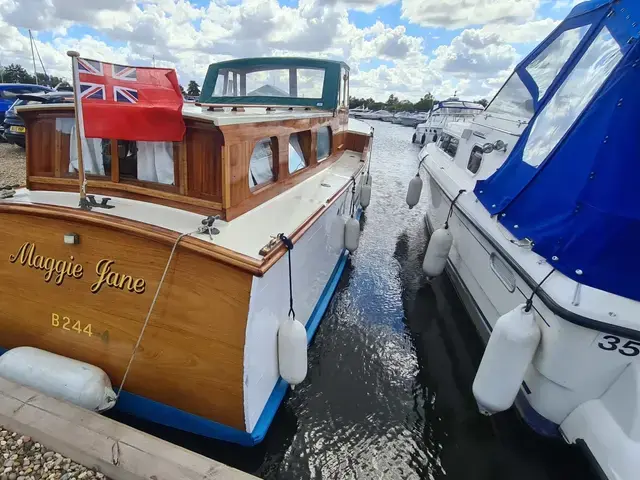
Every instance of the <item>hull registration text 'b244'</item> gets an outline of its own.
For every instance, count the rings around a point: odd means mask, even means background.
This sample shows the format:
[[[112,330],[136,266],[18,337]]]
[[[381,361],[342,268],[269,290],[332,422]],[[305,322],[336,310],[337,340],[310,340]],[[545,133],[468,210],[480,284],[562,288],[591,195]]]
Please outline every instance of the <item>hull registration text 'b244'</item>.
[[[10,263],[16,263],[33,269],[45,271],[44,279],[48,284],[53,278],[56,285],[62,285],[66,277],[78,279],[83,277],[84,270],[81,264],[74,263],[74,256],[69,256],[70,260],[57,260],[51,257],[47,257],[36,253],[36,243],[25,242],[16,253],[9,256]],[[142,278],[134,278],[130,275],[123,274],[112,270],[115,260],[103,259],[96,264],[97,281],[91,285],[91,293],[98,293],[104,285],[115,288],[139,294],[145,293],[146,283]]]

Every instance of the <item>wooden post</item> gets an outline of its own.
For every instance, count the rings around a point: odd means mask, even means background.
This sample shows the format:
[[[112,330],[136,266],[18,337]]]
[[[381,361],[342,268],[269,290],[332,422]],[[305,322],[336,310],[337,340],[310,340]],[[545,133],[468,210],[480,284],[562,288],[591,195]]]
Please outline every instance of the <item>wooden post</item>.
[[[67,54],[72,60],[72,69],[73,79],[76,132],[76,137],[78,157],[78,163],[80,190],[80,195],[79,208],[86,210],[90,210],[91,208],[86,198],[86,179],[83,160],[82,141],[84,134],[84,127],[82,117],[81,105],[79,99],[80,93],[80,85],[77,62],[80,53],[74,51],[68,51]]]

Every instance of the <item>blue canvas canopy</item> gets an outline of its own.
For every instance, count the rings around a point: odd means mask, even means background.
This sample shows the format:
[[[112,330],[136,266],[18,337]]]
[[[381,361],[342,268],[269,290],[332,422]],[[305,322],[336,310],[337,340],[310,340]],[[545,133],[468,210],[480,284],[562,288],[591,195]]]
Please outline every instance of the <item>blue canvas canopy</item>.
[[[534,243],[533,250],[545,258],[563,274],[581,283],[640,301],[640,257],[637,253],[640,236],[640,185],[637,178],[640,165],[640,3],[636,0],[600,1],[587,2],[576,6],[564,22],[516,68],[514,74],[486,110],[507,116],[523,112],[529,123],[504,164],[491,177],[477,183],[475,193],[490,213],[498,215],[501,223],[518,238],[528,238]],[[524,103],[514,101],[525,86],[528,98]],[[550,67],[556,59],[564,60],[557,71]]]

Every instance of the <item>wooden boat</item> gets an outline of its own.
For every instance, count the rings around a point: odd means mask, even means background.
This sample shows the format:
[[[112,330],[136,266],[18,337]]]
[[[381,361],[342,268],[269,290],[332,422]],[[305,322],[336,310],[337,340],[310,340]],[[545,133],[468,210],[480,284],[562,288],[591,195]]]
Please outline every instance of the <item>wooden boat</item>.
[[[0,245],[0,324],[3,350],[28,345],[103,368],[115,386],[121,382],[174,246],[175,251],[116,408],[142,418],[195,433],[247,445],[262,441],[288,386],[279,375],[277,337],[279,325],[289,317],[289,273],[285,245],[275,236],[283,232],[291,241],[292,286],[296,317],[306,328],[308,341],[312,338],[343,270],[349,252],[329,244],[330,227],[337,216],[359,215],[359,192],[368,163],[373,131],[364,123],[348,119],[349,68],[344,63],[312,59],[271,58],[228,61],[209,66],[199,103],[182,108],[187,131],[182,141],[171,144],[85,139],[83,147],[88,194],[95,195],[90,212],[78,208],[78,175],[74,160],[74,105],[29,105],[18,110],[27,125],[27,185],[0,202],[4,238]],[[209,230],[201,221],[218,216]]]

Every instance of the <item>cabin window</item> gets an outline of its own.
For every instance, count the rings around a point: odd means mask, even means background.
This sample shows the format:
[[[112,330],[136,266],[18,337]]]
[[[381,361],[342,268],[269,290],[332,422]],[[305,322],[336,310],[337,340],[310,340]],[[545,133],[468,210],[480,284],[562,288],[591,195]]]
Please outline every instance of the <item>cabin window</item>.
[[[526,69],[538,86],[538,99],[542,98],[557,75],[586,33],[589,29],[591,25],[584,25],[584,26],[564,31],[535,58],[526,68]]]
[[[459,140],[451,135],[447,134],[442,134],[440,144],[440,149],[444,152],[451,157],[455,157],[458,148]]]
[[[266,138],[259,141],[254,148],[251,157],[249,165],[249,187],[252,188],[268,183],[275,180],[274,165],[274,141],[270,138]]]
[[[173,142],[157,142],[133,141],[117,140],[117,146],[120,180],[137,180],[170,185],[175,185],[174,171],[173,150]]]
[[[306,167],[307,163],[307,159],[304,148],[305,139],[301,131],[290,135],[289,144],[289,173],[293,173]]]
[[[513,73],[486,109],[486,112],[501,115],[507,115],[515,117],[519,119],[529,120],[534,114],[533,100],[528,90],[517,73]]]
[[[478,171],[482,162],[483,156],[483,152],[482,148],[478,146],[474,146],[471,152],[469,160],[467,166],[467,168],[471,173],[476,174]]]
[[[88,138],[82,137],[82,153],[84,169],[85,173],[90,175],[107,176],[111,174],[110,140],[106,139]],[[74,119],[70,118],[56,118],[56,130],[63,134],[70,134],[69,145],[69,173],[78,173],[79,169],[78,151],[77,144],[77,132]]]
[[[331,131],[329,127],[322,127],[318,129],[317,136],[317,161],[320,162],[325,159],[329,157],[331,150]]]
[[[267,66],[259,70],[255,65],[245,68],[223,68],[219,70],[214,89],[214,96],[221,97],[239,96],[244,97],[278,97],[301,98],[322,98],[325,70],[321,68],[289,68],[281,67],[271,68]]]
[[[548,157],[551,152],[567,133],[620,61],[623,56],[619,45],[605,26],[564,81],[535,120],[523,152],[522,160],[532,166],[537,167]]]
[[[124,180],[138,180],[169,185],[175,185],[174,173],[173,148],[173,142],[141,142],[117,140],[117,159],[119,170],[119,179]],[[83,161],[85,174],[110,177],[113,163],[112,154],[112,141],[108,139],[82,138]],[[70,156],[69,173],[78,173],[78,159],[75,120],[70,118],[57,118],[56,123],[56,130],[64,134],[70,135],[69,144],[69,152]]]

